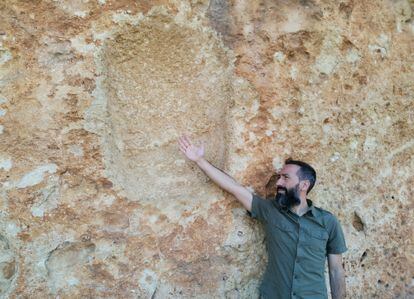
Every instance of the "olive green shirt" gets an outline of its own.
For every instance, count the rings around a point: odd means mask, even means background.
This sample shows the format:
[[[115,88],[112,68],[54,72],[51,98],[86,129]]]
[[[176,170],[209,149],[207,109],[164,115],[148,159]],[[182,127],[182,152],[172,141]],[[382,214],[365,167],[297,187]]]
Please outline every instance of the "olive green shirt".
[[[327,254],[341,254],[347,250],[344,235],[339,222],[335,216],[329,212],[312,205],[312,201],[308,199],[307,203],[310,208],[304,215],[298,216],[289,209],[278,204],[277,200],[265,200],[254,194],[252,203],[251,216],[263,222],[266,235],[266,243],[268,254],[268,263],[260,288],[261,298],[281,299],[290,298],[304,298],[308,299],[319,298],[328,298],[324,273]]]

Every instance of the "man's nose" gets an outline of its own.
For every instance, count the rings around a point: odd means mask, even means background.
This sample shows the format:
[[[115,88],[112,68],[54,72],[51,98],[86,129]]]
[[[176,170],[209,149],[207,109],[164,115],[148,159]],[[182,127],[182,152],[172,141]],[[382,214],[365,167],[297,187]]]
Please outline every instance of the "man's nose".
[[[283,182],[282,178],[279,178],[276,182],[276,186],[279,187],[283,187]]]

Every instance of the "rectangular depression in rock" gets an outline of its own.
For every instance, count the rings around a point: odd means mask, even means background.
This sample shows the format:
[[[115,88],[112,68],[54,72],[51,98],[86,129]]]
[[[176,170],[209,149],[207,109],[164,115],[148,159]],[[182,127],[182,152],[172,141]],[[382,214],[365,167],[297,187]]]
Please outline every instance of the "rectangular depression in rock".
[[[204,175],[191,169],[180,154],[176,142],[177,137],[184,132],[189,132],[198,139],[208,140],[208,152],[212,161],[220,167],[225,163],[225,156],[227,127],[226,116],[232,101],[232,71],[229,55],[213,33],[177,24],[172,18],[161,16],[154,16],[146,19],[136,27],[129,27],[105,44],[102,56],[105,74],[104,88],[107,99],[104,151],[107,174],[117,188],[121,188],[129,200],[151,202],[163,201],[167,197],[171,199],[178,198],[195,200],[208,191]]]

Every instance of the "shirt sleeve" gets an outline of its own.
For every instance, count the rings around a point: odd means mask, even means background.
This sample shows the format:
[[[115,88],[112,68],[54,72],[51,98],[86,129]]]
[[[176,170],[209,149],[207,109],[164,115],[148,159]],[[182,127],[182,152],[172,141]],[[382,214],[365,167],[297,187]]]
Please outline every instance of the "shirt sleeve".
[[[251,213],[250,212],[251,217],[252,217],[261,221],[267,221],[269,217],[269,213],[271,208],[271,203],[269,200],[265,200],[258,196],[254,194],[253,195]]]
[[[347,248],[343,231],[339,221],[338,220],[333,214],[332,217],[330,225],[329,236],[327,244],[327,254],[340,254],[344,253],[347,249]]]

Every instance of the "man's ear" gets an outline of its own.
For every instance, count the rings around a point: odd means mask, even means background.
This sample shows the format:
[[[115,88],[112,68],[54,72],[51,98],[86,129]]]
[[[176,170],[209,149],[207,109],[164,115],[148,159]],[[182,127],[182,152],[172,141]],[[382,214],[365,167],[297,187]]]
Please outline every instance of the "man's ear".
[[[302,180],[304,181],[300,181],[299,186],[301,191],[303,191],[307,192],[308,189],[310,185],[310,181],[308,180]]]

